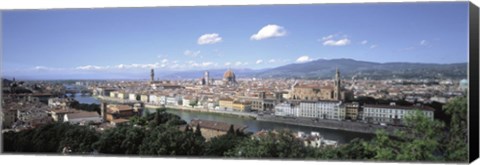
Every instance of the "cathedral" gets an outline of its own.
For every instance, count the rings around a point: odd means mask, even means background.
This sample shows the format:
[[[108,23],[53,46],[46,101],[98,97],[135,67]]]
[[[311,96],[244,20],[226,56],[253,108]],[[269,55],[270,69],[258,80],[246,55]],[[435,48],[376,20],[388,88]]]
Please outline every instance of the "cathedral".
[[[292,86],[291,95],[290,93],[291,99],[298,100],[310,100],[314,101],[323,100],[334,100],[343,101],[349,98],[353,95],[350,91],[346,91],[342,86],[339,69],[337,67],[335,74],[335,76],[333,80],[333,86],[326,85],[326,86],[315,85],[311,84],[312,85],[303,85],[297,84],[297,83]]]
[[[230,69],[229,69],[224,73],[223,80],[224,84],[227,85],[234,85],[238,82],[236,82],[236,78],[234,72]]]

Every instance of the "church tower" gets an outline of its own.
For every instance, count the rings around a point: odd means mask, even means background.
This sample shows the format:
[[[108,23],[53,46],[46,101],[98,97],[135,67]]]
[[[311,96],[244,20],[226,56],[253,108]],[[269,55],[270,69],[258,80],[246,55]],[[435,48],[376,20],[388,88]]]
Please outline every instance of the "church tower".
[[[337,67],[336,71],[334,83],[334,99],[337,100],[341,100],[341,86],[340,73]]]
[[[205,85],[208,85],[206,86],[210,85],[210,81],[209,83],[210,79],[209,76],[209,72],[207,71],[205,71],[204,74]]]
[[[150,81],[153,82],[154,80],[154,70],[152,67],[150,77]]]

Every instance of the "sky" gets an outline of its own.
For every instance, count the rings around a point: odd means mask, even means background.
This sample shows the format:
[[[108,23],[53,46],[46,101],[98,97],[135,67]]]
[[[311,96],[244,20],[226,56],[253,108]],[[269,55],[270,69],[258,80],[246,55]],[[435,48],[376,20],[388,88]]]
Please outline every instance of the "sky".
[[[331,59],[346,58],[374,62],[399,62],[438,63],[442,64],[468,62],[468,2],[440,3],[392,3],[292,5],[253,6],[169,7],[145,8],[72,9],[2,11],[2,73],[4,77],[16,76],[28,79],[57,78],[89,78],[100,79],[105,77],[114,78],[119,75],[127,75],[141,72],[147,75],[152,67],[158,72],[231,68],[236,69],[241,68],[260,69],[271,68],[294,63],[302,63],[320,59]]]

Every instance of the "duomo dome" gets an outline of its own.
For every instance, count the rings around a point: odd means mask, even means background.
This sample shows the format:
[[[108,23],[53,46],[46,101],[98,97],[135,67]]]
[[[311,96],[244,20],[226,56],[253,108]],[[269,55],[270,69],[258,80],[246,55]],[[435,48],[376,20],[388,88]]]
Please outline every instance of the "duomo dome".
[[[235,78],[235,75],[231,69],[228,69],[224,74],[224,79]]]
[[[236,83],[235,75],[233,71],[230,69],[228,69],[224,74],[224,75],[223,79],[226,84],[232,84]]]

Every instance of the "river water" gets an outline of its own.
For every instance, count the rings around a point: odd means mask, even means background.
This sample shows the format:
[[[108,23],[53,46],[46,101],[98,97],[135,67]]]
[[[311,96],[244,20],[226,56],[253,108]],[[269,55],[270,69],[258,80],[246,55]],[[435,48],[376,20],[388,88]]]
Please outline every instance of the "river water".
[[[187,111],[175,110],[170,109],[166,112],[178,115],[185,121],[189,122],[193,119],[198,119],[216,121],[223,122],[231,124],[246,125],[247,127],[246,131],[252,132],[256,132],[262,130],[284,129],[286,128],[295,131],[295,132],[300,131],[307,133],[315,132],[319,132],[324,138],[331,140],[335,140],[342,144],[350,141],[357,137],[362,139],[369,140],[375,136],[371,134],[368,134],[336,130],[327,129],[311,127],[285,124],[262,121],[258,121],[250,118],[246,118],[228,115],[221,114],[207,113]]]
[[[97,104],[101,104],[99,103],[101,102],[96,99],[88,95],[86,95],[82,96],[81,94],[77,93],[74,98],[76,100],[80,103],[90,104],[94,103]]]
[[[361,133],[352,132],[319,128],[286,124],[269,122],[263,121],[259,121],[249,118],[228,115],[211,113],[197,112],[168,109],[167,112],[180,116],[181,118],[189,123],[193,119],[197,119],[215,121],[227,123],[232,124],[242,125],[246,125],[247,127],[246,131],[251,132],[255,132],[263,130],[285,129],[286,128],[295,131],[295,132],[300,131],[310,134],[312,132],[318,132],[325,138],[331,140],[335,140],[342,144],[350,141],[356,138],[360,138],[368,140],[374,137],[374,135]],[[93,103],[100,104],[100,103],[97,99],[90,96],[83,96],[77,93],[74,98],[76,100],[80,103],[85,103],[89,104]],[[150,110],[153,114],[154,110]]]
[[[96,104],[100,104],[100,102],[96,99],[92,97],[89,95],[81,95],[81,93],[77,93],[74,95],[74,99],[78,101],[79,103],[90,104],[94,103]],[[84,88],[83,86],[71,85],[64,85],[66,89],[75,90],[75,89]],[[67,94],[68,97],[72,96],[70,95],[72,94]]]

